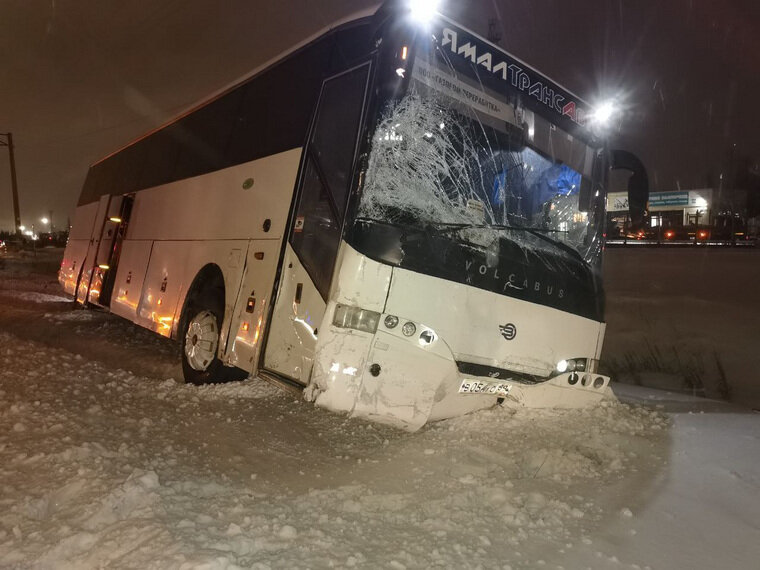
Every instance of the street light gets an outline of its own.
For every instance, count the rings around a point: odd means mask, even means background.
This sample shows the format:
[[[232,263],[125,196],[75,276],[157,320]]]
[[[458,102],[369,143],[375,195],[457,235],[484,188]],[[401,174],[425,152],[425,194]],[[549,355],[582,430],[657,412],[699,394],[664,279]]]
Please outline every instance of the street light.
[[[45,224],[49,224],[49,232],[52,236],[54,228],[53,223],[53,210],[49,210],[49,215],[46,217],[41,218],[42,223]]]

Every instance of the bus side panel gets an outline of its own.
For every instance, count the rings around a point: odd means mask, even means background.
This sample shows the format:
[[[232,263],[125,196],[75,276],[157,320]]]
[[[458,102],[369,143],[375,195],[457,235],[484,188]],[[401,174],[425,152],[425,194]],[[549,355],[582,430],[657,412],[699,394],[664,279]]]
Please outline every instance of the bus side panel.
[[[318,330],[325,312],[326,304],[292,247],[288,244],[286,248],[280,287],[275,300],[275,307],[269,330],[264,360],[265,367],[306,385],[312,372]]]
[[[248,240],[226,240],[224,241],[182,242],[173,247],[181,246],[187,249],[184,255],[184,265],[177,268],[181,271],[180,282],[174,302],[176,307],[171,329],[171,338],[177,338],[179,322],[188,292],[195,278],[204,266],[213,264],[219,267],[224,277],[225,295],[225,317],[221,327],[219,345],[221,352],[227,341],[227,334],[235,304],[240,288],[248,247]]]
[[[229,321],[233,306],[238,294],[248,241],[236,240],[198,242],[192,241],[154,241],[138,301],[134,312],[130,312],[131,306],[125,303],[118,314],[122,313],[137,324],[167,337],[176,337],[178,325],[187,292],[196,276],[206,264],[216,264],[224,274],[226,297],[225,321]],[[120,291],[124,285],[119,285]]]
[[[75,295],[79,275],[88,250],[99,204],[98,201],[76,208],[73,223],[60,268],[58,279],[65,292],[71,295]]]
[[[179,240],[275,239],[280,239],[284,233],[302,149],[297,148],[282,153],[200,176],[141,191],[136,194],[128,235],[128,239]]]
[[[67,243],[58,276],[59,282],[67,294],[74,296],[76,291],[78,279],[81,270],[82,264],[87,254],[89,243],[89,239],[72,239],[70,238]]]
[[[135,322],[164,336],[170,337],[181,285],[185,279],[184,270],[189,250],[192,246],[192,242],[154,242],[147,270],[143,284],[141,297],[136,310]]]
[[[114,287],[114,294],[111,301],[110,311],[131,321],[136,321],[137,306],[140,300],[144,280],[153,242],[149,240],[124,240]]]
[[[266,320],[277,267],[281,242],[277,240],[252,240],[249,245],[248,253],[234,310],[230,313],[233,317],[230,324],[229,340],[224,358],[225,363],[239,367],[251,373],[255,373],[259,359],[263,334],[267,324]]]

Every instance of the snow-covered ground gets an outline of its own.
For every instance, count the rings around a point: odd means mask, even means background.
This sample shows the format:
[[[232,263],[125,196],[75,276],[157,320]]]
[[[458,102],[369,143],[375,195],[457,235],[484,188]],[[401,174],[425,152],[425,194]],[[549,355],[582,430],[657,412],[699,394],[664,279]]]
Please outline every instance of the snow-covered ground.
[[[751,407],[760,408],[760,262],[760,248],[687,247],[682,248],[640,249],[608,249],[605,254],[605,283],[607,290],[607,330],[602,358],[603,365],[613,378],[624,382],[664,388],[733,401]]]
[[[722,403],[632,386],[615,387],[628,404],[610,401],[584,411],[518,411],[500,408],[434,424],[412,434],[334,415],[257,380],[221,386],[195,387],[179,383],[175,345],[108,314],[79,310],[61,299],[54,275],[60,252],[42,251],[36,258],[6,259],[0,270],[0,568],[259,568],[615,568],[758,568],[760,549],[760,414]]]

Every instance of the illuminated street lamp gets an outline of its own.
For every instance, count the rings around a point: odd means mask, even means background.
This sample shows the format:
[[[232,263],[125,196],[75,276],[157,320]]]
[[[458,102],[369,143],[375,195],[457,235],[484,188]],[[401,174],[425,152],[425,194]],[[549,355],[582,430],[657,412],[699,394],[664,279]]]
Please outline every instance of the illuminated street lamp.
[[[49,215],[45,217],[41,218],[42,223],[45,224],[49,224],[49,232],[52,236],[54,230],[53,219],[53,210],[49,210]]]

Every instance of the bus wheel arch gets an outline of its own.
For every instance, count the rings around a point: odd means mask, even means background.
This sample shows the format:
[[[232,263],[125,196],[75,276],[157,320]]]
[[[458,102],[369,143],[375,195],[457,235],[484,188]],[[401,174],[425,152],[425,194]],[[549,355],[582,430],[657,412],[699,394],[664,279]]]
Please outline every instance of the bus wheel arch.
[[[184,378],[186,383],[198,385],[225,382],[245,378],[244,372],[236,368],[225,367],[217,355],[225,313],[225,287],[223,274],[218,265],[209,263],[198,272],[186,294],[178,330],[178,339],[180,343],[180,353]]]

